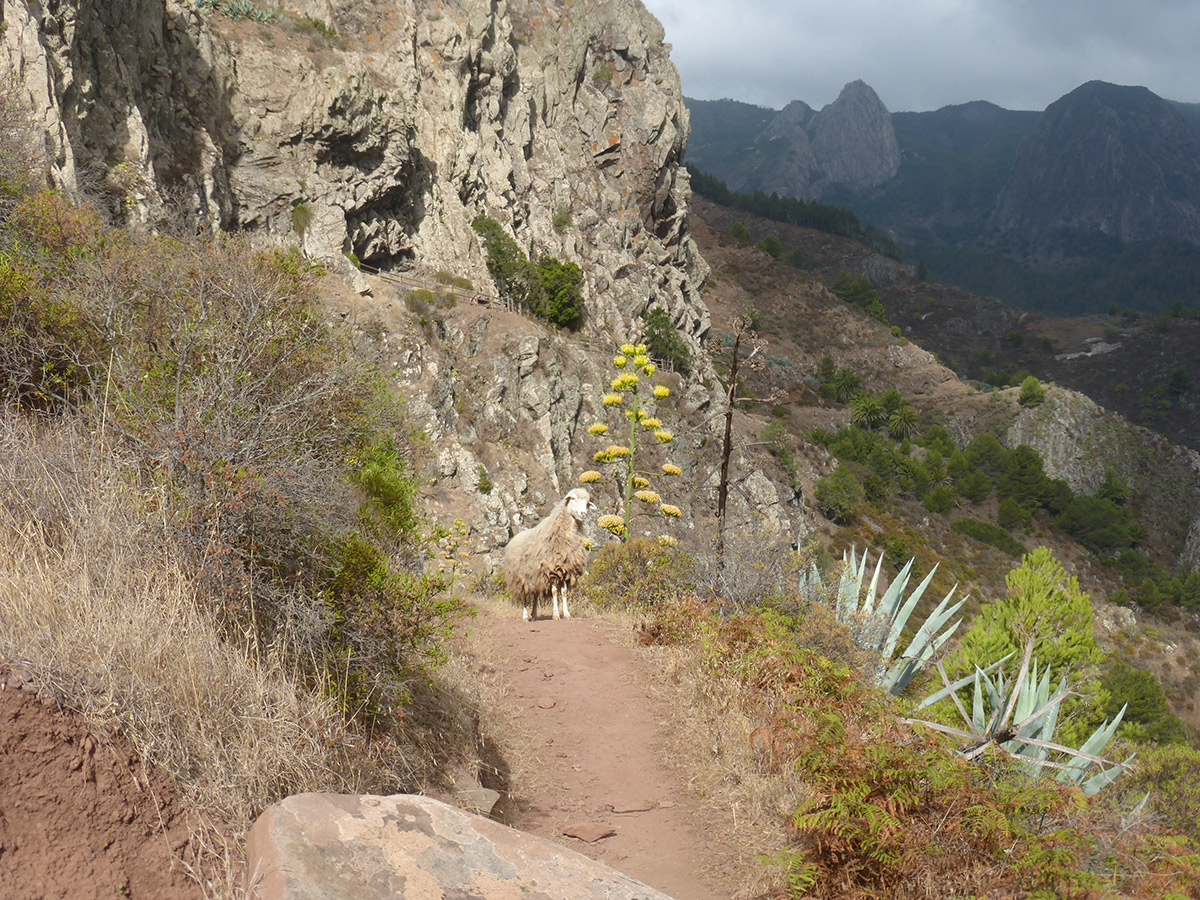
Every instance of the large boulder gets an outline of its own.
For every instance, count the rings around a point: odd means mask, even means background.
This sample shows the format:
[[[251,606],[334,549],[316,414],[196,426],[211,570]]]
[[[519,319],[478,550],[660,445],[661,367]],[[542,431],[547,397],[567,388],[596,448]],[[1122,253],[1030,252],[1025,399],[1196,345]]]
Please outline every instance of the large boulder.
[[[517,900],[521,898],[570,898],[574,900],[671,900],[666,895],[580,854],[427,797],[411,795],[363,796],[313,793],[292,796],[264,810],[249,835],[247,853],[247,896],[253,900],[335,900],[381,900],[399,897],[432,900],[467,898]]]

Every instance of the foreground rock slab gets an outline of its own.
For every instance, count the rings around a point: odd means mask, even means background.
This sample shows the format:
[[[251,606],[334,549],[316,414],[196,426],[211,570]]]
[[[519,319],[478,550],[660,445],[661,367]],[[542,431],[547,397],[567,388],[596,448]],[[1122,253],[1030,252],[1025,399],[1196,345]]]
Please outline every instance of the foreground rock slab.
[[[250,833],[247,846],[248,896],[252,900],[351,900],[478,898],[482,900],[517,900],[521,898],[570,898],[574,900],[670,900],[668,896],[597,862],[552,843],[426,797],[411,795],[377,796],[300,793],[264,810]]]

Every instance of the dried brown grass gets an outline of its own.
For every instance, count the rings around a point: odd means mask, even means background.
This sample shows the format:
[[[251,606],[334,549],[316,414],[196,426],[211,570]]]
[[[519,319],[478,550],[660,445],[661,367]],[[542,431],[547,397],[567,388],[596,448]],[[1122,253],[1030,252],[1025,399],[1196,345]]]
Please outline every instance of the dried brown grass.
[[[285,664],[287,647],[228,639],[206,613],[164,510],[168,505],[155,487],[136,483],[120,452],[70,423],[36,423],[20,415],[0,412],[0,657],[20,664],[83,716],[98,734],[122,735],[147,762],[172,774],[197,821],[197,846],[209,847],[205,873],[194,873],[210,896],[235,896],[240,889],[241,838],[263,808],[288,794],[305,791],[390,792],[415,789],[436,778],[449,759],[474,754],[474,720],[462,678],[434,677],[413,706],[398,739],[355,733],[319,687],[303,683]]]
[[[668,761],[682,777],[690,790],[703,800],[717,826],[723,828],[740,855],[737,868],[746,875],[737,897],[757,897],[784,891],[783,869],[762,860],[788,845],[787,823],[792,813],[809,794],[809,788],[775,746],[769,725],[776,717],[768,699],[735,677],[717,676],[706,666],[696,644],[687,643],[644,648],[648,656],[663,675],[653,687],[673,716],[665,749]]]

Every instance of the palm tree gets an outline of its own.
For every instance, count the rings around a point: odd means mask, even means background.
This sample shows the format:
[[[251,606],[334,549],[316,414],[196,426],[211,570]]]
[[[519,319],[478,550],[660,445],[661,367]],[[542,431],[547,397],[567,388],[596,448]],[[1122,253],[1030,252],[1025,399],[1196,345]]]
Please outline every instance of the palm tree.
[[[852,421],[872,430],[887,421],[887,410],[880,398],[868,392],[860,391],[851,398],[850,404]]]
[[[834,397],[838,402],[846,402],[862,388],[863,380],[861,376],[851,369],[845,367],[838,370],[834,375],[830,383],[833,389]]]
[[[891,413],[887,423],[889,433],[893,439],[902,440],[910,437],[917,429],[917,418],[910,406],[902,405]]]

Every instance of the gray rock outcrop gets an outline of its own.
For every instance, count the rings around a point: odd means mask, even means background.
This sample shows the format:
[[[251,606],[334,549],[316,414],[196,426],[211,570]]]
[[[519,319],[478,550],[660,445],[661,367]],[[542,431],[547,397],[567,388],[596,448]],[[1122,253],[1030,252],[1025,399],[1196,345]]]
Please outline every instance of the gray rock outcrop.
[[[264,811],[250,832],[247,849],[247,896],[253,900],[389,900],[396,897],[415,898],[571,898],[575,900],[669,900],[667,895],[570,850],[425,797],[412,795],[370,796],[303,794],[291,796]]]
[[[206,228],[239,229],[265,245],[299,245],[309,256],[346,267],[343,253],[383,269],[419,266],[489,284],[485,261],[470,222],[482,212],[505,224],[531,259],[546,253],[580,265],[586,278],[590,330],[620,335],[651,304],[663,305],[686,335],[700,336],[709,323],[698,289],[707,271],[686,231],[687,172],[678,165],[687,139],[687,115],[660,24],[635,0],[536,3],[531,0],[401,0],[345,5],[315,0],[291,0],[279,20],[262,23],[203,9],[191,0],[32,4],[3,0],[0,70],[15,73],[44,132],[54,182],[102,197],[114,220],[152,224],[174,208]]]
[[[794,101],[781,110],[756,140],[748,161],[755,173],[732,180],[741,189],[778,193],[782,196],[820,198],[839,188],[859,191],[878,186],[894,176],[900,166],[900,150],[890,114],[873,89],[860,80],[845,86],[835,101],[817,112],[801,101]]]

